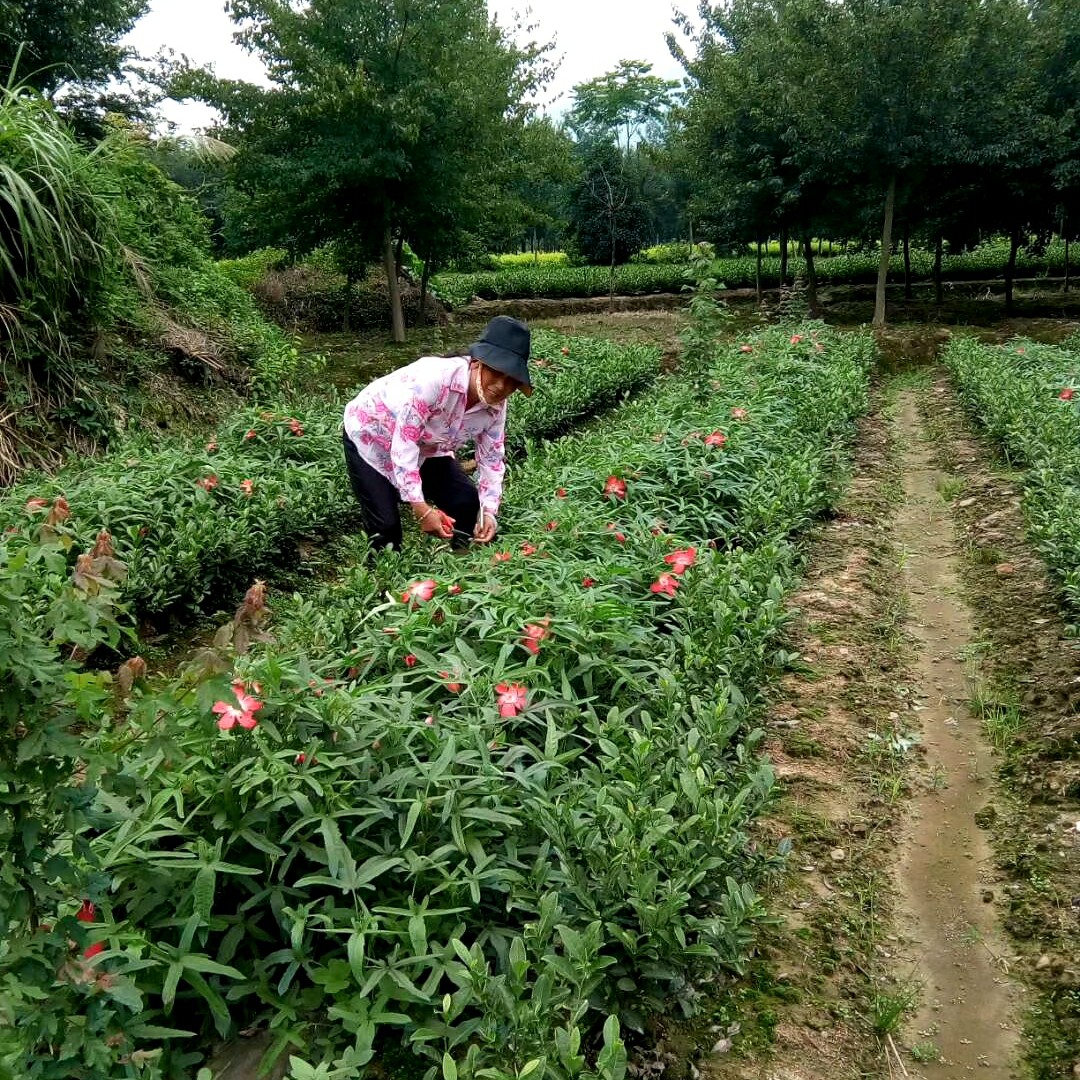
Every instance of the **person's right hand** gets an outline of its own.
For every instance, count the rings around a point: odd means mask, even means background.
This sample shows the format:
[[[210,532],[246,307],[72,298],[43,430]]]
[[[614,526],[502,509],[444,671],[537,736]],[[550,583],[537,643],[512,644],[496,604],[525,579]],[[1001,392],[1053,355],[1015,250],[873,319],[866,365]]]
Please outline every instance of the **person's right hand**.
[[[451,539],[453,535],[454,520],[440,510],[425,503],[413,504],[413,511],[422,532],[435,535],[443,539]]]

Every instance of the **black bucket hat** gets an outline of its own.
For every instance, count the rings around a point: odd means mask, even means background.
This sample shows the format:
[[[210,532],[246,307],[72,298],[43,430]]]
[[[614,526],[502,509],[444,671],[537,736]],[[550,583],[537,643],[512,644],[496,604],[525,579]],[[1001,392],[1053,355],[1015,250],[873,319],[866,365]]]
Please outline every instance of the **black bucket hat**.
[[[481,337],[470,346],[470,355],[486,365],[511,377],[519,383],[521,391],[528,397],[533,393],[528,367],[531,344],[531,332],[523,322],[506,315],[500,315],[493,318],[486,327]]]

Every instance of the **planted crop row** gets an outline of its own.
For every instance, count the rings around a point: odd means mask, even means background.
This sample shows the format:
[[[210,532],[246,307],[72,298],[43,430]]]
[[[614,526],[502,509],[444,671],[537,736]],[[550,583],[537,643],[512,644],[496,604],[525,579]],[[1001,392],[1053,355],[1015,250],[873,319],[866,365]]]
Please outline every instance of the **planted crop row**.
[[[350,527],[356,508],[345,476],[341,450],[342,401],[332,399],[280,410],[246,409],[203,447],[173,445],[157,448],[146,442],[22,486],[4,499],[2,515],[9,524],[0,560],[16,559],[36,535],[38,524],[61,495],[70,514],[66,525],[74,540],[71,557],[92,547],[101,528],[110,532],[116,557],[128,567],[123,596],[137,614],[147,615],[224,596],[267,566],[295,537],[314,531]],[[647,346],[620,345],[537,332],[536,395],[512,402],[508,423],[510,449],[521,450],[526,439],[558,436],[589,415],[652,382],[659,370],[659,352]],[[58,578],[43,567],[39,596],[43,603],[57,592]]]
[[[122,1006],[108,1022],[139,1046],[165,1045],[167,1063],[182,1060],[182,1037],[137,1035],[137,1024],[170,1024],[224,1035],[267,1019],[277,1034],[276,1046],[358,1077],[375,1056],[385,1066],[402,1042],[453,1076],[621,1076],[617,1029],[609,1024],[594,1072],[581,1053],[581,1031],[607,1011],[633,1026],[677,1001],[690,1011],[716,972],[741,968],[762,909],[753,887],[777,856],[756,842],[753,821],[769,796],[772,775],[756,755],[749,710],[777,657],[782,595],[797,558],[789,539],[827,504],[853,417],[865,406],[870,340],[822,333],[820,338],[771,334],[718,364],[709,400],[673,385],[513,468],[504,520],[512,526],[498,544],[457,560],[418,546],[356,570],[318,597],[293,602],[273,630],[279,642],[239,662],[239,675],[153,688],[136,684],[126,709],[97,732],[86,756],[114,764],[92,848],[97,864],[96,927],[62,926],[82,943],[106,942],[99,964],[114,978],[100,995]],[[142,1013],[122,1003],[138,993]]]
[[[945,349],[944,360],[954,378],[960,396],[972,417],[991,437],[1000,442],[1008,457],[1026,468],[1024,508],[1030,534],[1049,566],[1059,575],[1065,595],[1075,613],[1080,613],[1080,351],[1018,339],[1004,346],[983,345],[968,339],[953,339]]]
[[[552,262],[471,273],[442,272],[432,280],[439,296],[454,308],[463,306],[473,299],[562,298],[607,295],[611,286],[608,268],[600,266],[571,267]],[[687,282],[687,262],[628,264],[615,269],[615,289],[621,296],[680,291]],[[942,273],[946,279],[966,279],[1001,276],[1008,258],[1008,244],[997,243],[943,258]],[[814,261],[819,282],[834,284],[868,284],[876,281],[880,256],[874,252],[822,256]],[[710,273],[728,288],[754,288],[758,266],[754,255],[715,259]],[[1063,244],[1041,256],[1022,249],[1017,256],[1018,275],[1058,273],[1064,268]],[[914,248],[910,254],[911,273],[916,280],[927,280],[933,275],[933,252]],[[761,259],[761,284],[772,289],[780,282],[781,259],[774,255]],[[904,272],[902,255],[893,255],[890,264],[891,280],[897,280]],[[800,258],[789,260],[789,275],[803,266]]]

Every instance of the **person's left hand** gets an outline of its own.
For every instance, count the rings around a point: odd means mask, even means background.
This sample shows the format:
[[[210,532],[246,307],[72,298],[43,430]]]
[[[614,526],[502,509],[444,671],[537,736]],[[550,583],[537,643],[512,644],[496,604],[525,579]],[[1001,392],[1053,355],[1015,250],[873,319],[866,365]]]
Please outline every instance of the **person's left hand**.
[[[497,520],[494,515],[481,509],[474,532],[474,539],[480,543],[486,543],[491,541],[495,536],[498,526]]]

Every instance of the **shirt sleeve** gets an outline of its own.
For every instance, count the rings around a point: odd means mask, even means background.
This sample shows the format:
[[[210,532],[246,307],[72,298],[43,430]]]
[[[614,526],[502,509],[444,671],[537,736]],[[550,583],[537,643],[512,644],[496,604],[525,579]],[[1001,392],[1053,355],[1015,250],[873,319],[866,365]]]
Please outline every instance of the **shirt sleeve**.
[[[506,408],[505,403],[498,409],[489,425],[478,433],[475,440],[477,468],[478,491],[481,508],[493,515],[497,514],[500,505],[504,471],[505,427]]]
[[[420,442],[424,435],[426,422],[437,410],[436,401],[440,386],[436,380],[415,383],[411,395],[398,410],[390,448],[390,457],[393,471],[392,480],[403,500],[409,503],[423,501],[424,497],[419,469],[420,461]]]

